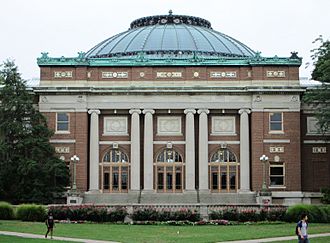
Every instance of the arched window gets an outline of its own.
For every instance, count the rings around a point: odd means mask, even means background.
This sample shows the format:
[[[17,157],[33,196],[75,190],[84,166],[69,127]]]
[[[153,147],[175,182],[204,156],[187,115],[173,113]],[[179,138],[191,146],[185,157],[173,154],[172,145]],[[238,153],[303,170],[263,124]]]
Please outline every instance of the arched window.
[[[184,164],[181,156],[178,152],[173,149],[163,149],[158,155],[154,164],[155,178],[155,187],[158,192],[182,192],[183,188],[184,180]]]
[[[103,192],[128,192],[129,186],[130,164],[127,156],[124,152],[119,149],[109,149],[104,155],[101,162],[101,176],[102,174],[101,181],[101,188]]]
[[[212,192],[235,192],[238,190],[239,164],[237,160],[236,156],[233,152],[226,148],[221,148],[215,152],[211,157],[209,164],[209,178],[210,188]]]

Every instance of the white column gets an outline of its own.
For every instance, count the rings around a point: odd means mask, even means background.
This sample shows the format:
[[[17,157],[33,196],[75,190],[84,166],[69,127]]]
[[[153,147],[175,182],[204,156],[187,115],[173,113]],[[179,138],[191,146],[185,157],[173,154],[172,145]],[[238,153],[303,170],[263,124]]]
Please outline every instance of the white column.
[[[140,190],[140,122],[139,118],[140,119],[139,115],[141,114],[141,110],[139,109],[132,109],[128,112],[132,115],[131,118],[131,190],[134,191]]]
[[[186,139],[185,150],[185,156],[186,176],[185,185],[187,191],[191,191],[195,190],[195,138],[194,119],[194,115],[197,111],[194,109],[187,109],[183,111],[186,115],[186,126],[185,135]]]
[[[209,189],[208,184],[208,119],[207,115],[209,114],[209,110],[207,109],[200,109],[198,110],[199,118],[199,190],[207,190]]]
[[[94,109],[96,110],[90,110],[87,112],[91,115],[90,124],[90,165],[89,186],[89,190],[92,191],[99,191],[99,118],[100,110]]]
[[[152,109],[144,109],[142,114],[145,114],[144,121],[144,190],[153,190],[153,114],[156,112]]]
[[[245,192],[251,191],[250,190],[250,162],[249,143],[249,119],[248,115],[252,112],[248,109],[240,109],[238,113],[240,114],[240,191]]]

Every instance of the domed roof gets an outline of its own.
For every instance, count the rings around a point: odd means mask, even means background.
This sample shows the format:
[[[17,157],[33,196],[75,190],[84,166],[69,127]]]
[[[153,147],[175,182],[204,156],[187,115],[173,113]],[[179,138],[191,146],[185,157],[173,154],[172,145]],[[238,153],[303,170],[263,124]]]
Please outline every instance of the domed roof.
[[[250,57],[255,55],[255,52],[245,45],[231,37],[212,29],[209,21],[197,17],[181,15],[172,15],[171,10],[169,15],[165,15],[151,16],[138,19],[132,22],[129,30],[118,34],[103,41],[94,47],[86,53],[86,58],[109,58],[113,57],[120,58],[128,58],[143,53],[150,58],[154,57],[182,57],[194,55],[196,52],[200,55],[207,56],[234,57]]]

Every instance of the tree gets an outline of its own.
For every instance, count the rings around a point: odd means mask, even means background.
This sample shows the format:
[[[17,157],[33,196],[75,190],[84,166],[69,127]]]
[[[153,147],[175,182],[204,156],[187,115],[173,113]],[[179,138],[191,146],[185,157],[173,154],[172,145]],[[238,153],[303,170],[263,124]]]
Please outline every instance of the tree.
[[[321,82],[321,86],[315,87],[308,89],[304,96],[303,100],[308,104],[315,108],[315,116],[318,120],[318,124],[320,131],[324,134],[330,130],[330,40],[324,41],[322,35],[313,42],[320,43],[320,46],[317,48],[312,50],[312,58],[314,66],[314,69],[312,73],[312,77],[313,79]]]
[[[54,148],[50,145],[49,140],[53,133],[48,129],[45,117],[35,109],[34,98],[33,92],[27,88],[26,83],[21,77],[13,61],[6,61],[0,71],[0,131],[0,200],[6,200],[15,203],[28,202],[49,203],[53,201],[58,195],[63,193],[68,183],[69,177],[68,169],[63,161],[55,157],[55,153]]]

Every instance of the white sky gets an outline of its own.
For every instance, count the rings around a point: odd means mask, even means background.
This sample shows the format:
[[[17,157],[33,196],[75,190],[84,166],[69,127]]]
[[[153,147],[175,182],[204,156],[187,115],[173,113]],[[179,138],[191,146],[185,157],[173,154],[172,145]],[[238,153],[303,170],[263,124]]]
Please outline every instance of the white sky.
[[[289,57],[291,51],[298,51],[298,55],[303,58],[303,63],[300,69],[300,77],[310,77],[312,67],[305,69],[305,63],[310,61],[310,50],[318,46],[311,42],[321,34],[326,39],[330,39],[330,0],[235,0],[107,0],[1,0],[0,5],[0,63],[9,58],[14,59],[24,79],[39,78],[39,68],[35,60],[41,56],[40,52],[49,52],[49,57],[75,57],[80,50],[86,52],[101,41],[116,34],[127,30],[131,22],[138,18],[151,15],[168,14],[168,10],[172,9],[174,14],[192,15],[207,19],[211,22],[213,29],[228,35],[240,41],[256,51],[261,51],[262,56],[271,57],[277,55],[281,57]]]

